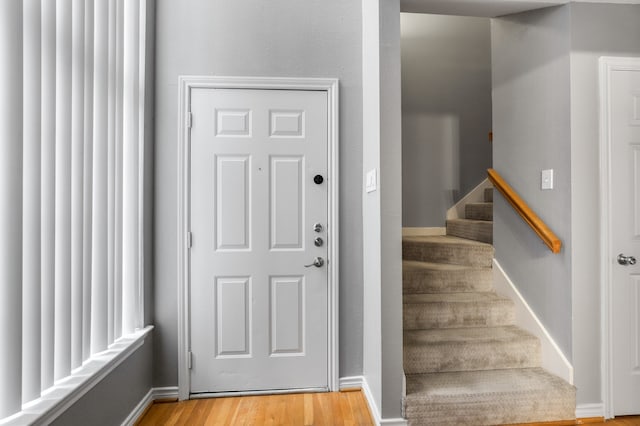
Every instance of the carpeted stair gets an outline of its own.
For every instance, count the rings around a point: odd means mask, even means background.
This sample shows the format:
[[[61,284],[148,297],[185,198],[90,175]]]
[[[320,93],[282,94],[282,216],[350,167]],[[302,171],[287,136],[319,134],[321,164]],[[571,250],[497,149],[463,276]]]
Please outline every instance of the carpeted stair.
[[[514,325],[514,309],[512,301],[495,293],[493,289],[491,267],[494,251],[492,245],[492,191],[485,191],[485,202],[466,205],[466,219],[447,220],[447,236],[404,237],[403,242],[403,278],[404,368],[407,380],[405,412],[409,425],[493,425],[575,419],[575,387],[541,369],[540,342],[536,337]]]

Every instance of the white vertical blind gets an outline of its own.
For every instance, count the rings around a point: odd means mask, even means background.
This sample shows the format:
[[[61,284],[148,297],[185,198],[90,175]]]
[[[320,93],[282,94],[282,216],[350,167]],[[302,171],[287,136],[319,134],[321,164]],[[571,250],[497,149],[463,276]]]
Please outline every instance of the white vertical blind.
[[[71,370],[81,366],[83,361],[83,335],[82,331],[83,321],[83,228],[84,190],[83,186],[84,168],[84,126],[85,46],[84,37],[85,15],[84,0],[72,0],[72,130],[71,147],[72,151],[71,168],[71,180],[72,184],[71,193],[71,269]]]
[[[83,196],[83,204],[84,208],[83,217],[83,313],[82,328],[83,338],[82,357],[84,361],[91,356],[91,314],[92,238],[92,186],[93,174],[92,170],[93,154],[93,78],[94,56],[94,39],[93,35],[94,29],[94,13],[93,0],[85,0],[85,36],[84,81],[85,85],[84,92],[84,145]]]
[[[41,272],[41,229],[40,170],[41,156],[40,152],[41,136],[41,11],[40,0],[23,0],[23,35],[23,65],[24,84],[23,95],[23,143],[24,147],[23,176],[23,309],[22,323],[23,333],[22,374],[23,378],[22,401],[27,402],[39,397],[41,389]]]
[[[22,261],[22,143],[16,143],[22,140],[22,75],[23,67],[22,50],[22,2],[18,0],[2,0],[0,4],[0,59],[0,100],[0,340],[4,350],[0,358],[0,418],[20,411],[22,394],[21,389],[22,335]]]
[[[107,300],[107,341],[109,345],[115,340],[114,323],[114,284],[115,278],[114,274],[115,254],[115,148],[116,130],[115,126],[116,114],[116,66],[117,30],[117,5],[116,0],[108,0],[109,31],[108,50],[108,127],[107,150],[107,201],[108,209],[107,226],[108,252],[107,261],[108,277]]]
[[[144,175],[142,170],[145,108],[146,0],[0,0],[0,191],[0,423],[70,374],[119,338],[143,326],[142,226]]]
[[[123,54],[124,36],[124,0],[117,0],[117,22],[116,65],[116,114],[115,131],[116,135],[115,144],[115,203],[115,218],[114,223],[115,229],[114,252],[114,320],[115,338],[122,336],[122,202],[123,198],[122,173],[123,127],[123,98],[124,58]]]
[[[145,127],[146,93],[146,51],[145,47],[147,42],[146,36],[147,32],[147,0],[140,0],[139,11],[138,52],[139,63],[138,78],[139,86],[137,92],[139,96],[138,103],[138,155],[137,167],[138,175],[138,195],[137,199],[138,205],[138,245],[137,249],[138,255],[138,260],[137,264],[138,272],[138,283],[143,283],[145,279],[144,274],[144,185],[144,164],[146,131]],[[136,328],[142,328],[144,325],[144,299],[143,286],[139,285],[135,287],[137,291],[136,298]]]
[[[42,351],[41,374],[41,389],[45,390],[54,384],[54,314],[55,240],[55,158],[56,82],[56,13],[55,2],[43,0],[41,4],[42,10],[42,94],[41,117],[42,121],[41,154],[41,267],[42,306],[41,317]]]
[[[54,381],[70,375],[71,357],[71,39],[72,32],[71,17],[71,0],[56,0],[56,114],[55,163],[56,167],[55,180],[55,297]]]
[[[92,191],[93,195],[92,218],[92,289],[91,318],[91,353],[94,354],[107,349],[107,335],[108,327],[107,323],[108,271],[108,238],[107,231],[108,185],[107,166],[108,144],[108,44],[109,15],[108,2],[104,0],[99,0],[94,3],[94,85],[93,108],[93,184]]]
[[[123,314],[122,327],[124,334],[134,331],[136,326],[136,319],[137,293],[136,284],[138,280],[138,181],[138,134],[139,66],[139,2],[125,1],[124,28],[124,75],[123,88],[124,92],[123,115],[123,261],[122,265],[123,279],[122,310]]]

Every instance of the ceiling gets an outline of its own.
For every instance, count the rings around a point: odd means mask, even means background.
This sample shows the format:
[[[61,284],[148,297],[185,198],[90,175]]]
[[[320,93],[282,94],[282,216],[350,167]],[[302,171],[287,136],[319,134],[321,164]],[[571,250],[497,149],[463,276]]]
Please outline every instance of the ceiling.
[[[571,0],[401,0],[401,12],[440,14],[485,17],[494,17],[568,3]],[[634,0],[617,0],[616,3],[630,3],[635,2]],[[599,2],[606,3],[606,0],[600,0]]]

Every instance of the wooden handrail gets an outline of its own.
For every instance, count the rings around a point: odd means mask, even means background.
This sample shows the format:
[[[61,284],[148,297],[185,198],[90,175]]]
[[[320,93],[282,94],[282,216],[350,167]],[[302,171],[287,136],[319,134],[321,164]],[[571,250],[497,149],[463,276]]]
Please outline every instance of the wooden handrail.
[[[489,179],[511,205],[514,209],[532,229],[550,249],[554,253],[559,253],[562,245],[561,241],[535,213],[531,209],[504,179],[493,169],[487,169]]]

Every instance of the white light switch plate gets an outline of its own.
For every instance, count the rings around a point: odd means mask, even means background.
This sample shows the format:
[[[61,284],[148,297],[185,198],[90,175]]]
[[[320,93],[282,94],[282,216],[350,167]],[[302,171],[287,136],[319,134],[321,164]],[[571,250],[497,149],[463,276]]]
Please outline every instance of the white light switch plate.
[[[553,169],[549,169],[545,170],[542,170],[541,175],[541,189],[544,190],[548,190],[553,189]]]
[[[369,171],[368,171],[366,175],[366,192],[369,193],[377,190],[377,169],[373,169]]]

